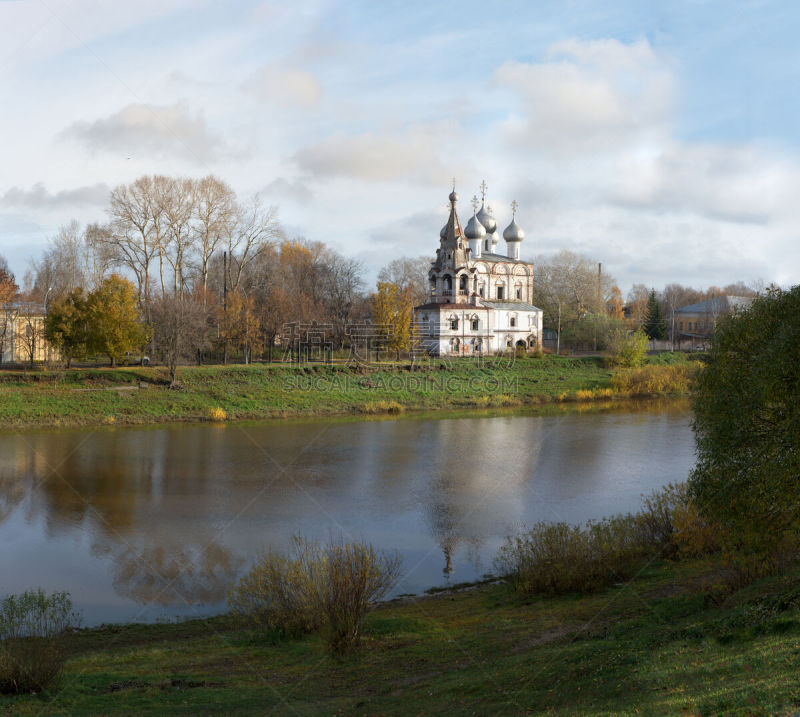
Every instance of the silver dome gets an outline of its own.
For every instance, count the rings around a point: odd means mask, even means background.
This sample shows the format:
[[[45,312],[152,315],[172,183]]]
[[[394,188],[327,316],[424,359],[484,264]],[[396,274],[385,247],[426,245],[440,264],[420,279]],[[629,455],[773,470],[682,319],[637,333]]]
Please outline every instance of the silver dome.
[[[464,235],[468,240],[477,239],[482,239],[486,234],[486,230],[475,214],[470,219],[464,231]]]
[[[523,240],[525,235],[524,232],[514,218],[511,223],[506,228],[503,233],[503,238],[508,242],[518,242]]]
[[[458,201],[458,194],[455,192],[455,188],[449,195],[449,202],[454,203]]]
[[[447,233],[447,224],[445,224],[440,231],[440,239],[444,239]]]
[[[488,211],[483,203],[477,214],[477,219],[483,226],[488,234],[493,234],[498,226],[489,209]]]
[[[496,230],[491,234],[491,241],[493,246],[496,246],[499,242],[499,236]]]

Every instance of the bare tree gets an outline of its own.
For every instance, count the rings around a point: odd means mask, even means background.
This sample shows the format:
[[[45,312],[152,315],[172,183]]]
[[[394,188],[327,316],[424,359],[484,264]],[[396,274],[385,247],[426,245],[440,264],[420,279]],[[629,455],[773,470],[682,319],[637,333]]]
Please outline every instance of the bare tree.
[[[277,220],[275,207],[264,208],[259,197],[255,195],[247,204],[237,206],[234,220],[228,229],[227,238],[227,254],[229,259],[227,267],[227,276],[228,288],[234,291],[238,289],[244,272],[273,241],[283,236],[281,228]]]
[[[414,304],[418,305],[426,302],[430,295],[428,273],[431,267],[430,257],[425,256],[417,257],[400,257],[393,260],[379,271],[378,281],[394,284],[404,292],[408,292]]]
[[[195,191],[194,220],[193,227],[196,248],[198,253],[198,264],[200,279],[204,293],[208,290],[209,263],[223,237],[230,235],[231,227],[235,214],[235,195],[230,186],[212,174],[196,182]]]
[[[192,180],[186,179],[163,178],[159,183],[158,202],[161,216],[163,220],[165,235],[162,240],[163,254],[171,266],[173,275],[172,291],[182,297],[185,289],[185,280],[184,269],[187,257],[191,251],[194,234],[192,224],[192,219],[195,207],[195,184]]]
[[[193,358],[204,345],[207,325],[207,312],[202,303],[191,296],[162,295],[151,302],[152,329],[157,336],[157,344],[163,353],[169,371],[171,388],[176,386],[177,367],[180,361]]]
[[[150,294],[150,274],[152,262],[163,250],[161,238],[160,205],[156,197],[156,182],[153,177],[143,176],[128,185],[120,185],[112,190],[110,198],[111,231],[108,237],[116,264],[131,271],[136,280],[140,302],[146,303]]]

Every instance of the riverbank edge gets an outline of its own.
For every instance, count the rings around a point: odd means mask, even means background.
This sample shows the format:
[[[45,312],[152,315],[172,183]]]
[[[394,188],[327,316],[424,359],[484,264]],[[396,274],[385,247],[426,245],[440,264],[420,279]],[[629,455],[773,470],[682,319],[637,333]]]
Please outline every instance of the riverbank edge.
[[[181,368],[179,388],[169,389],[163,368],[81,369],[58,372],[0,372],[0,429],[85,428],[108,426],[142,426],[181,423],[211,423],[308,418],[387,417],[458,411],[484,412],[501,409],[532,408],[574,404],[606,404],[640,398],[687,398],[689,391],[627,391],[612,387],[613,372],[597,357],[577,359],[550,357],[544,359],[519,361],[511,369],[495,369],[465,365],[428,367],[424,370],[412,370],[406,365],[375,367],[370,370],[320,366],[225,366]],[[667,371],[673,367],[666,365],[655,367]]]
[[[709,599],[709,589],[719,577],[721,567],[710,558],[650,563],[632,580],[596,594],[522,598],[502,581],[460,586],[422,598],[406,598],[381,603],[366,618],[362,649],[345,657],[329,656],[320,635],[276,641],[229,615],[165,623],[105,625],[78,630],[67,637],[68,661],[60,689],[0,699],[0,707],[16,714],[188,714],[194,709],[212,713],[261,714],[270,709],[294,713],[400,714],[617,713],[780,713],[797,705],[796,655],[800,642],[800,608],[784,596],[797,594],[800,582],[798,574],[766,579],[733,592],[722,602]]]

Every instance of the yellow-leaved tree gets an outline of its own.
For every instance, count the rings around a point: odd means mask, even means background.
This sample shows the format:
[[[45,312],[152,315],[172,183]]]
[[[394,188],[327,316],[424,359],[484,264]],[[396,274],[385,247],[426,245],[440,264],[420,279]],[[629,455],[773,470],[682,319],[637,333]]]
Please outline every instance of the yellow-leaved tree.
[[[117,275],[113,274],[102,282],[88,297],[87,312],[90,350],[108,356],[113,367],[126,352],[141,348],[148,339],[147,332],[139,314],[137,288],[132,282]]]
[[[373,316],[375,324],[379,327],[380,338],[386,349],[395,352],[398,358],[401,351],[406,351],[410,349],[413,299],[408,289],[403,290],[397,284],[390,282],[378,282],[377,291],[373,301]]]

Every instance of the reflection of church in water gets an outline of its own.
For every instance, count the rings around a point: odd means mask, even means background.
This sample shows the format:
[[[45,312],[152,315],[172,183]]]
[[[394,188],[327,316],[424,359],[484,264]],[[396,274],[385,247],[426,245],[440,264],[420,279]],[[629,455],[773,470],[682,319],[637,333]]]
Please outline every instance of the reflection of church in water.
[[[533,292],[533,264],[520,260],[520,247],[525,235],[516,220],[517,203],[512,203],[512,220],[502,233],[507,247],[505,255],[496,252],[499,241],[496,222],[485,202],[486,184],[481,185],[483,199],[478,210],[478,199],[473,197],[473,214],[463,231],[456,210],[458,196],[454,190],[449,196],[450,212],[447,223],[440,232],[440,245],[429,273],[430,301],[414,308],[416,324],[420,329],[422,342],[433,355],[455,354],[460,355],[489,354],[520,348],[531,349],[541,345],[543,311],[531,304]]]

